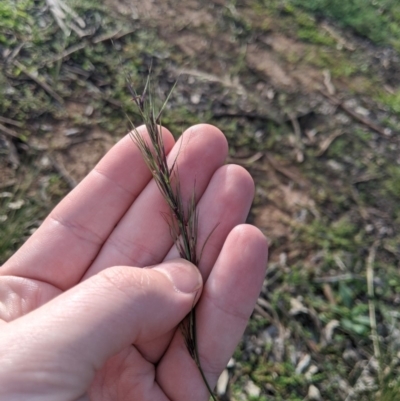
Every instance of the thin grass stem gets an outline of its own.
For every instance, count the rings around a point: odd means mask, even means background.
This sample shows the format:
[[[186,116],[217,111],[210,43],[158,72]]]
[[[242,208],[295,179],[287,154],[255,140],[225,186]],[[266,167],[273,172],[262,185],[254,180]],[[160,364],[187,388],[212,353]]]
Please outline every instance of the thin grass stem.
[[[196,207],[196,200],[194,191],[186,206],[183,201],[179,179],[179,174],[175,160],[171,168],[168,167],[161,129],[161,116],[176,84],[174,86],[168,95],[159,112],[156,113],[150,88],[151,84],[149,73],[143,92],[139,95],[129,81],[128,88],[146,127],[150,140],[150,144],[140,135],[132,121],[127,116],[132,128],[130,135],[133,141],[140,151],[147,166],[151,172],[154,180],[158,187],[169,208],[169,215],[162,214],[169,225],[171,235],[181,257],[198,266],[204,247],[215,228],[209,235],[202,247],[199,256],[197,251],[199,216]],[[181,323],[180,328],[190,355],[194,361],[208,390],[213,401],[218,401],[206,378],[199,359],[196,325],[195,306]]]

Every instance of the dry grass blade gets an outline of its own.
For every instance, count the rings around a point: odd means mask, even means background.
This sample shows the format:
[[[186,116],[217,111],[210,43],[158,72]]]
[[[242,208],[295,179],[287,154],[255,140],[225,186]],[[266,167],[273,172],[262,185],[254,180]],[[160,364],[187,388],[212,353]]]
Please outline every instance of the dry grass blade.
[[[181,257],[197,266],[199,262],[204,246],[202,247],[199,258],[197,251],[198,229],[199,217],[196,208],[196,201],[194,191],[186,206],[183,202],[179,180],[179,174],[175,162],[170,169],[167,163],[161,129],[161,115],[174,88],[170,92],[158,113],[156,113],[150,88],[150,73],[143,91],[140,96],[129,82],[128,87],[149,135],[150,144],[141,136],[132,122],[128,119],[132,125],[131,138],[139,149],[162,195],[169,207],[170,214],[163,216],[169,224],[170,232]],[[201,366],[197,345],[195,307],[193,306],[190,313],[181,323],[180,327],[189,353],[199,370],[203,380],[213,400],[217,399],[208,383]]]

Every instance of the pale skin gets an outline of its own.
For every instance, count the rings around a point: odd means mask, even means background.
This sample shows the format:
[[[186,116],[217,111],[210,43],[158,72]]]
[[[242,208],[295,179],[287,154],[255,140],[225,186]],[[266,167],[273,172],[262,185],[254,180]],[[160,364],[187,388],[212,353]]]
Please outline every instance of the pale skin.
[[[224,135],[215,127],[203,124],[189,128],[175,145],[170,131],[162,130],[170,164],[176,159],[184,198],[189,199],[195,187],[200,216],[199,241],[200,247],[212,229],[218,224],[206,245],[198,269],[179,258],[163,214],[168,210],[138,150],[126,135],[103,158],[93,170],[50,214],[41,226],[13,257],[0,268],[0,400],[71,401],[76,400],[111,401],[206,401],[209,397],[200,375],[186,348],[178,326],[196,300],[198,347],[201,363],[209,384],[213,387],[240,340],[261,288],[267,262],[267,242],[258,228],[244,224],[253,198],[254,184],[249,174],[240,166],[224,164],[228,149]],[[139,127],[140,134],[146,135],[145,127]]]

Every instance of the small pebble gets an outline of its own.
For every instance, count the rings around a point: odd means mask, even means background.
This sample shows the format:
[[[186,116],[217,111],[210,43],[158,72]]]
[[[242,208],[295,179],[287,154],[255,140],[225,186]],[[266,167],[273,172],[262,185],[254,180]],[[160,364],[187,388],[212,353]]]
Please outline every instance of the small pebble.
[[[88,105],[85,110],[85,114],[86,116],[90,116],[92,115],[94,110],[93,106],[89,105]]]
[[[229,362],[228,360],[227,368],[232,368],[234,367],[236,363],[235,359],[231,358],[230,358]]]
[[[298,363],[295,370],[296,374],[301,374],[309,365],[311,360],[311,356],[308,354],[304,354]]]
[[[313,385],[310,385],[308,390],[308,394],[307,396],[309,400],[316,401],[320,401],[321,399],[321,395],[319,389]]]
[[[199,104],[201,99],[201,95],[199,94],[193,93],[190,98],[193,105],[194,104]]]
[[[219,378],[216,387],[216,392],[218,396],[222,396],[222,395],[226,394],[227,387],[229,382],[229,374],[227,369],[224,369]]]
[[[9,209],[14,210],[18,210],[24,205],[25,201],[21,199],[13,202],[11,202],[7,205]]]
[[[253,381],[249,380],[246,384],[245,386],[245,390],[249,397],[253,397],[256,398],[260,396],[261,392],[261,390]]]

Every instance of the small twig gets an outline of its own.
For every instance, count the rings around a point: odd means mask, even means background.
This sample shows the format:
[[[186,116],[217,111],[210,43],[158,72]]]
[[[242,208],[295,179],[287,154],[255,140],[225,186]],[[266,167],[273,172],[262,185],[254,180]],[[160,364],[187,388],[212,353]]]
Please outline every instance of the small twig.
[[[258,313],[260,316],[270,321],[272,321],[274,320],[270,314],[265,311],[262,307],[257,304],[254,307],[254,312]]]
[[[0,131],[5,134],[5,135],[10,136],[14,138],[19,138],[19,137],[18,133],[11,129],[4,126],[5,125],[0,124]]]
[[[343,135],[345,132],[341,130],[336,130],[330,135],[321,142],[319,146],[319,149],[316,155],[318,157],[322,156],[329,148],[332,143],[333,143],[335,139]]]
[[[24,125],[20,122],[4,117],[0,116],[0,122],[18,127],[18,128],[22,128]]]
[[[300,185],[305,187],[306,183],[303,178],[295,174],[291,171],[285,167],[270,154],[269,153],[265,153],[265,158],[272,168],[290,180]]]
[[[336,305],[336,300],[333,293],[332,288],[329,283],[325,283],[327,282],[323,283],[322,288],[324,294],[328,301],[330,305]]]
[[[87,33],[82,30],[86,27],[86,25],[83,19],[63,0],[46,0],[46,2],[49,7],[52,14],[58,25],[63,31],[66,36],[70,35],[71,29],[81,37],[86,35]]]
[[[337,43],[340,47],[344,47],[346,50],[353,51],[356,49],[354,45],[350,43],[337,32],[334,28],[330,26],[325,22],[324,22],[320,25],[335,41],[336,39]]]
[[[282,124],[282,121],[278,119],[278,118],[271,115],[254,113],[240,112],[219,112],[221,113],[216,113],[212,114],[213,118],[246,118],[250,120],[256,120],[269,122],[269,121],[274,123],[274,124],[278,125]]]
[[[360,280],[362,278],[350,273],[345,273],[347,274],[344,274],[333,276],[319,277],[314,279],[313,282],[316,283],[334,283],[342,281],[348,281],[358,279]]]
[[[91,44],[97,44],[108,40],[115,39],[119,39],[131,33],[135,32],[135,29],[131,29],[123,32],[120,28],[119,30],[106,34],[95,37],[90,41],[88,40],[84,40],[79,43],[72,46],[67,49],[60,54],[43,61],[39,66],[42,67],[56,62],[62,60],[75,53],[83,49],[87,46]]]
[[[272,305],[265,299],[261,297],[258,297],[256,306],[257,305],[260,309],[261,308],[267,311],[271,312],[272,318],[277,325],[280,326],[282,326],[281,325],[278,314]]]
[[[329,70],[327,69],[323,71],[324,83],[325,86],[327,90],[330,95],[334,95],[336,91],[336,90],[331,80],[331,74]]]
[[[96,44],[101,42],[109,40],[114,38],[121,32],[121,28],[119,28],[115,31],[110,33],[109,32],[102,35],[96,36],[98,37],[93,38],[92,43]]]
[[[43,80],[33,74],[22,64],[17,60],[13,60],[13,64],[17,67],[26,75],[40,86],[51,96],[60,104],[64,104],[64,100]]]
[[[96,44],[102,42],[113,39],[119,39],[131,33],[135,32],[136,29],[131,29],[126,31],[122,31],[122,29],[121,29],[116,30],[116,31],[102,35],[96,36],[98,37],[93,38],[92,43]]]
[[[20,164],[20,160],[18,154],[17,148],[16,147],[12,141],[7,139],[7,137],[4,137],[4,140],[8,148],[8,152],[7,157],[13,169],[17,169],[18,168]]]
[[[93,135],[93,136],[81,138],[77,138],[69,141],[67,144],[59,145],[60,146],[45,145],[41,144],[41,145],[28,144],[29,148],[33,150],[38,152],[49,151],[64,151],[72,147],[73,146],[92,141],[100,140],[104,140],[104,136],[100,135]]]
[[[296,159],[298,163],[302,163],[304,160],[304,148],[301,137],[302,135],[300,125],[297,118],[294,114],[290,113],[289,112],[289,117],[292,124],[295,136],[296,152]]]
[[[228,161],[233,163],[245,166],[249,166],[251,165],[262,158],[264,155],[264,153],[262,152],[256,152],[255,154],[249,157],[244,159],[238,158],[229,158]]]
[[[351,197],[354,201],[358,207],[358,211],[359,211],[361,217],[366,221],[368,221],[370,217],[370,214],[368,210],[364,205],[362,200],[361,200],[358,192],[354,186],[351,186],[350,189],[350,193]]]
[[[364,183],[375,180],[379,180],[382,179],[382,175],[375,174],[367,174],[369,173],[365,174],[355,178],[351,183],[354,185],[357,184]]]
[[[387,138],[390,137],[391,130],[387,128],[384,128],[374,122],[368,118],[359,114],[352,109],[346,106],[341,100],[336,97],[329,94],[321,90],[320,91],[321,94],[331,101],[331,103],[340,108],[353,118],[359,122],[366,126],[372,130]]]
[[[17,182],[17,180],[16,179],[12,179],[8,181],[3,183],[0,183],[0,189],[2,189],[14,186]]]
[[[61,162],[56,161],[54,157],[50,156],[49,155],[49,159],[53,167],[57,172],[64,180],[68,185],[71,189],[75,188],[77,184],[76,180],[72,177],[71,176]]]
[[[348,270],[348,269],[343,261],[339,256],[338,254],[335,254],[333,258],[335,262],[340,269],[340,270],[344,271]]]
[[[370,248],[366,264],[367,287],[368,299],[369,310],[369,314],[371,329],[371,335],[373,343],[374,351],[374,356],[379,363],[381,355],[379,343],[379,339],[377,331],[376,316],[374,298],[374,271],[373,266],[375,261],[376,253],[379,243],[377,239]],[[380,365],[379,368],[380,371]]]
[[[43,67],[45,66],[61,60],[78,51],[86,47],[88,43],[87,41],[83,41],[79,43],[70,47],[61,53],[53,57],[43,61],[39,66],[39,67]]]
[[[177,69],[176,72],[180,75],[187,75],[197,77],[201,79],[211,82],[216,82],[220,83],[224,86],[234,89],[239,93],[246,93],[245,89],[238,80],[227,75],[223,77],[219,77],[219,76],[202,71],[193,69]]]
[[[25,42],[21,42],[16,48],[14,48],[12,52],[6,57],[6,63],[10,63],[19,53],[25,44]]]

